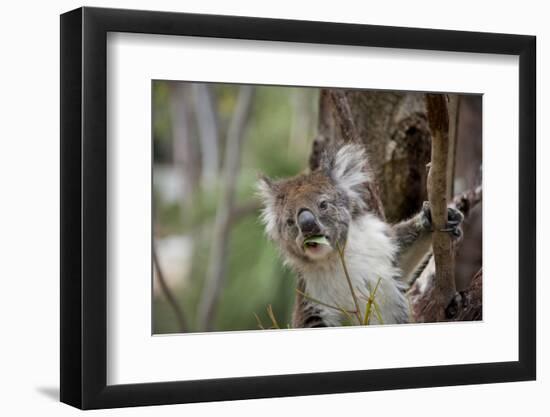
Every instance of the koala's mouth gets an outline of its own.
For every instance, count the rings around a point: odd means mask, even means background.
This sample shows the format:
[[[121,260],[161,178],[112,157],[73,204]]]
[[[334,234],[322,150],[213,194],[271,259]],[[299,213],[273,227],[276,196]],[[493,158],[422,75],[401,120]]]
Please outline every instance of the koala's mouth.
[[[322,235],[313,235],[304,239],[303,244],[304,249],[306,250],[310,249],[314,250],[322,247],[323,246],[331,247],[330,242],[328,236]]]

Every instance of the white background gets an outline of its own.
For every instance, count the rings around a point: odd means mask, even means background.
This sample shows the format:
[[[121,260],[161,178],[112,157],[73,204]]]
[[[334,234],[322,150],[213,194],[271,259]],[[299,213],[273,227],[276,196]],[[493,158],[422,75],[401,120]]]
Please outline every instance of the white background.
[[[0,345],[1,393],[0,409],[6,415],[21,415],[34,412],[49,415],[72,415],[77,411],[57,403],[58,382],[59,240],[59,45],[59,13],[82,5],[72,1],[60,1],[55,4],[11,2],[3,6],[1,27],[2,83],[0,106],[2,143],[0,225],[3,290],[0,305],[3,333]],[[266,2],[233,0],[229,2],[204,0],[191,2],[136,1],[89,1],[87,5],[213,13],[249,15],[407,26],[536,34],[538,38],[538,89],[539,195],[538,252],[540,261],[549,247],[549,223],[540,214],[550,210],[548,193],[542,194],[543,185],[550,175],[550,166],[540,163],[550,156],[542,138],[550,133],[548,127],[541,119],[546,108],[543,99],[550,96],[548,84],[541,81],[540,75],[548,71],[550,29],[547,24],[544,2],[526,1],[512,3],[467,1],[443,4],[439,1],[397,1],[382,3],[339,1],[331,5],[291,1]],[[548,351],[550,309],[542,303],[550,286],[544,279],[550,272],[550,268],[539,261],[538,332],[538,381],[534,382],[292,398],[104,411],[96,414],[157,415],[251,415],[277,415],[302,412],[326,416],[341,414],[343,410],[374,415],[390,414],[463,416],[468,415],[547,415],[549,407],[545,395],[550,389],[550,367],[544,353]]]

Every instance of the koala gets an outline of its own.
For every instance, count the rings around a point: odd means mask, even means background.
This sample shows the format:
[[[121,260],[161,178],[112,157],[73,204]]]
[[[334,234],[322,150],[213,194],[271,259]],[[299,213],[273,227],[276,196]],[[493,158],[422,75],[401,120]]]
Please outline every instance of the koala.
[[[364,148],[357,144],[346,144],[335,150],[328,150],[322,155],[318,169],[286,179],[274,180],[261,176],[258,182],[258,191],[263,204],[261,216],[267,236],[278,246],[285,264],[296,273],[298,290],[293,311],[292,328],[306,328],[340,326],[346,318],[341,309],[356,313],[356,308],[343,267],[339,249],[343,252],[344,259],[352,285],[359,299],[360,315],[364,317],[369,294],[376,287],[375,299],[379,314],[371,315],[370,324],[395,324],[408,322],[410,309],[406,295],[407,281],[415,272],[431,250],[432,224],[429,203],[425,203],[421,211],[410,219],[394,225],[387,224],[376,210],[368,196],[373,182]],[[464,216],[457,210],[449,207],[446,231],[457,237],[461,235],[460,226]]]

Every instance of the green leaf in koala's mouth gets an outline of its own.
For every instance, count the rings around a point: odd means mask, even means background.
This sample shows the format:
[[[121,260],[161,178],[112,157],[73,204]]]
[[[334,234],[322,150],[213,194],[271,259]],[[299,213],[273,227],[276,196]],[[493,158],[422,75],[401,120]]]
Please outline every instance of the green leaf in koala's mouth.
[[[328,240],[325,236],[320,235],[316,235],[305,239],[303,243],[305,247],[315,247],[318,245],[323,245],[330,246],[330,244]]]

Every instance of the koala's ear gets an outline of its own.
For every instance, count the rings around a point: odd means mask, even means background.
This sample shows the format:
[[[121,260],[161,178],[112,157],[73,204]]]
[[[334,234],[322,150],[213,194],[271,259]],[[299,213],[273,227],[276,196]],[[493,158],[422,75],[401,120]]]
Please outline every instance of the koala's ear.
[[[369,172],[367,168],[368,164],[364,148],[362,145],[354,144],[346,144],[335,150],[327,152],[321,160],[321,168],[329,175],[336,185],[345,191],[348,196],[361,199],[361,194],[366,182],[370,180]]]
[[[276,187],[275,182],[263,174],[259,174],[256,186],[258,195],[262,201],[263,204],[266,205],[271,203],[275,201],[276,195]]]
[[[257,193],[262,202],[263,206],[260,217],[265,226],[266,232],[270,238],[275,239],[276,237],[276,210],[275,205],[277,193],[277,185],[274,181],[263,175],[260,175],[257,182]]]

